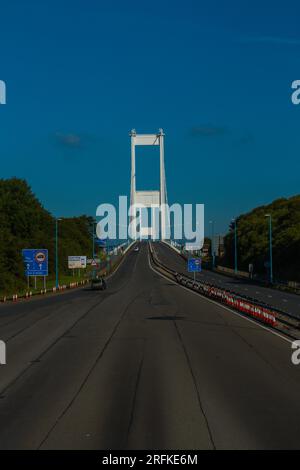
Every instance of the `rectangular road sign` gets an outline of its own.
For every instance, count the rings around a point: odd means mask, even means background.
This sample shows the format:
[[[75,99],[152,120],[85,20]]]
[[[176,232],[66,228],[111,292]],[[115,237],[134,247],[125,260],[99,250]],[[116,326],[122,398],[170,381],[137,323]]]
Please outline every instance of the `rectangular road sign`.
[[[188,272],[201,272],[201,258],[191,258],[189,259],[188,260]]]
[[[85,256],[68,256],[68,268],[71,269],[77,269],[86,268],[87,262],[87,257]]]
[[[23,249],[22,254],[26,276],[48,276],[48,249]]]
[[[95,238],[95,244],[99,246],[100,247],[105,247],[107,242],[107,240],[105,239],[101,239]]]

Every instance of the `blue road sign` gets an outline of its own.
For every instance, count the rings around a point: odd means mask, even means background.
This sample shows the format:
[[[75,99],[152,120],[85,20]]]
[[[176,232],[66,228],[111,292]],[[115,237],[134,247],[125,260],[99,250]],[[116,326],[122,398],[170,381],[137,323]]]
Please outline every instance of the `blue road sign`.
[[[189,259],[188,260],[188,272],[201,272],[201,258],[191,258]]]
[[[23,249],[22,252],[23,259],[25,271],[25,276],[48,276],[48,249]]]
[[[106,245],[106,239],[100,239],[96,238],[95,240],[95,244],[96,244],[101,247],[105,247]]]

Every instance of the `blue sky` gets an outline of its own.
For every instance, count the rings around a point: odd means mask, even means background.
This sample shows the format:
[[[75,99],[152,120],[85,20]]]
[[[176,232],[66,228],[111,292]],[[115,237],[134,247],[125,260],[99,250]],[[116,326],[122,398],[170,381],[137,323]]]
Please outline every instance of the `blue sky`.
[[[155,132],[162,126],[166,134],[165,151],[169,202],[205,203],[206,220],[215,219],[215,231],[224,231],[232,217],[274,199],[299,193],[300,147],[300,107],[291,104],[291,82],[300,78],[300,33],[299,26],[300,4],[295,1],[278,2],[254,1],[161,1],[43,0],[12,0],[0,3],[1,28],[0,33],[0,78],[7,84],[7,104],[0,107],[0,177],[18,176],[27,180],[45,207],[55,215],[95,214],[96,206],[102,202],[116,202],[118,194],[129,194],[130,170],[130,143],[128,133],[132,127],[139,132]],[[140,187],[152,187],[157,178],[158,165],[154,149],[144,149],[144,168],[139,161],[137,176]]]

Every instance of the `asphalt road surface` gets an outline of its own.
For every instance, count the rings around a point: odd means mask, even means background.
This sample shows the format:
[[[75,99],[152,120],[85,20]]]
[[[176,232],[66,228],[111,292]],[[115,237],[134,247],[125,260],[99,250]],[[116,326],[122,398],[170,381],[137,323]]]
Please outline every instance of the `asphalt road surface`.
[[[255,299],[259,302],[263,302],[292,315],[300,319],[300,295],[285,292],[278,290],[265,287],[254,283],[245,279],[237,279],[215,272],[207,270],[203,270],[202,273],[197,273],[196,278],[200,280],[208,282],[222,288],[227,289],[248,297]],[[160,260],[172,268],[182,273],[187,273],[187,262],[178,254],[174,250],[163,243],[155,243],[156,251]],[[189,273],[191,277],[193,274]]]
[[[117,272],[109,281],[107,292],[98,292],[82,289],[58,295],[0,307],[0,339],[7,341],[7,365],[0,366],[0,449],[264,449],[300,448],[300,366],[291,365],[291,343],[260,326],[163,278],[149,267],[147,244],[143,244],[138,253],[130,251]]]

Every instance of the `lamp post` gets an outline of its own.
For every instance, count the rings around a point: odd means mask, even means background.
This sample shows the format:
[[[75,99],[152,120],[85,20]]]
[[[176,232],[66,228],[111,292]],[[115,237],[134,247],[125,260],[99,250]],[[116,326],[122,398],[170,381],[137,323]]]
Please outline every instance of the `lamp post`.
[[[56,281],[56,290],[59,286],[59,282],[58,275],[59,275],[58,270],[58,221],[63,220],[60,218],[56,218],[55,221],[55,263]]]
[[[270,214],[265,214],[265,218],[266,216],[269,220],[269,253],[270,261],[269,259],[270,267],[270,282],[272,285],[273,281],[273,262],[272,243],[272,215]]]
[[[108,245],[107,250],[107,254],[106,258],[107,264],[107,271],[109,274],[110,268],[110,255],[109,248],[110,248]]]
[[[92,228],[92,259],[94,259],[95,255],[95,238],[94,227],[94,223],[93,221]]]
[[[211,239],[211,248],[212,264],[212,269],[214,269],[215,265],[215,260],[214,243],[214,222],[213,220],[209,222],[211,225],[212,232]]]
[[[94,220],[93,219],[92,226],[92,259],[96,258],[95,257],[95,227],[97,224],[98,223]]]
[[[237,251],[237,221],[235,217],[232,221],[234,224],[234,255],[235,263],[235,267],[234,269],[236,275],[238,271]]]

